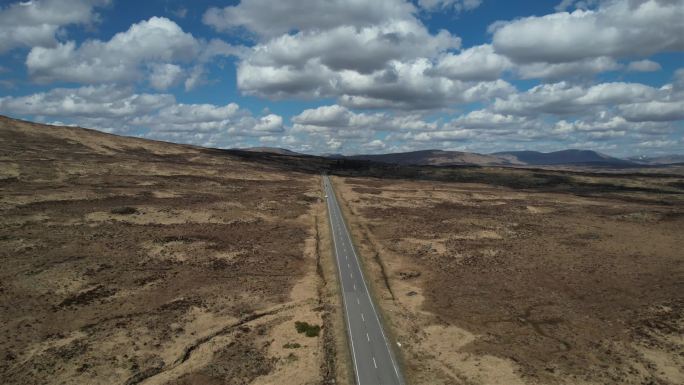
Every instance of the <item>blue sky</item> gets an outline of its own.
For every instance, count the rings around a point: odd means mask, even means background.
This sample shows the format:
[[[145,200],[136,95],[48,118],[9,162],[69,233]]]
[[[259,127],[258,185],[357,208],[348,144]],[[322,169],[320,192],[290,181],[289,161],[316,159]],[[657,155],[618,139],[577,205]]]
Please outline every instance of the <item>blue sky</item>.
[[[373,153],[436,148],[482,152],[522,149],[549,151],[570,148],[591,149],[618,156],[684,153],[684,2],[677,0],[489,1],[481,0],[344,0],[243,0],[230,3],[214,1],[35,0],[28,2],[3,1],[0,10],[0,114],[53,124],[77,125],[120,134],[216,147],[278,146],[309,153]]]

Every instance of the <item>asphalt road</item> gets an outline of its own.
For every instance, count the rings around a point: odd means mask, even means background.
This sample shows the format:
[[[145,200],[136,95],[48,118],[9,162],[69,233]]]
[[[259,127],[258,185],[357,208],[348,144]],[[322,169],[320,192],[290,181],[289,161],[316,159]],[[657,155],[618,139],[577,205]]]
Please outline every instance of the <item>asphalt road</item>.
[[[356,381],[357,385],[405,384],[402,377],[388,341],[384,333],[376,308],[370,295],[352,242],[328,176],[324,175],[323,179],[324,189],[327,196],[328,211],[333,235],[333,240],[340,281],[343,293],[343,302],[346,318],[347,330],[351,348]]]

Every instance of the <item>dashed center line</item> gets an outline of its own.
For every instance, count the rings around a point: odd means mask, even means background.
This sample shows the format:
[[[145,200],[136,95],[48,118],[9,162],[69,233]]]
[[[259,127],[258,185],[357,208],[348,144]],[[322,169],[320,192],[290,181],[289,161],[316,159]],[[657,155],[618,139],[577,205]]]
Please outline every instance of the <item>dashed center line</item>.
[[[377,370],[377,366],[376,362],[375,357],[372,358],[374,366]]]
[[[365,318],[363,313],[361,313],[361,317],[363,322],[365,322]]]
[[[366,333],[367,338],[368,342],[370,342],[370,338],[368,333]]]

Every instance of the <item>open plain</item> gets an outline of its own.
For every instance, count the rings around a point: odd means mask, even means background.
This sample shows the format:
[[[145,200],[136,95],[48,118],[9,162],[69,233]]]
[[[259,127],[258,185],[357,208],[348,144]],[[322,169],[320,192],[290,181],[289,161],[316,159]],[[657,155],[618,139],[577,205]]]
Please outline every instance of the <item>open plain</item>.
[[[440,180],[417,180],[347,177],[333,179],[376,293],[396,340],[401,344],[406,375],[413,384],[679,384],[684,382],[684,254],[684,204],[681,174],[617,173],[552,173],[526,170],[484,169],[471,170],[453,169],[440,172]],[[477,172],[480,183],[449,183],[449,172],[458,180]],[[428,179],[439,171],[430,170]]]

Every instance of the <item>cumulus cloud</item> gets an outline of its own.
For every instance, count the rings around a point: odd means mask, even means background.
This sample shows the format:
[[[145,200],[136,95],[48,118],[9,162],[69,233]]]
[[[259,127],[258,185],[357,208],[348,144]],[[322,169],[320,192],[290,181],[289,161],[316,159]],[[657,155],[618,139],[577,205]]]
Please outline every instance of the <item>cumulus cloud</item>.
[[[571,8],[580,9],[587,9],[597,4],[599,0],[562,0],[558,5],[553,8],[558,12],[566,11]]]
[[[490,45],[473,47],[456,54],[452,52],[460,47],[461,39],[445,30],[432,32],[415,16],[416,10],[412,3],[401,0],[386,0],[375,2],[325,2],[291,1],[278,2],[278,6],[262,8],[262,0],[246,0],[237,5],[208,11],[204,21],[221,31],[243,26],[259,37],[255,45],[240,52],[237,67],[237,86],[245,94],[272,99],[301,98],[336,98],[338,104],[350,108],[425,110],[445,108],[455,104],[475,102],[503,96],[515,91],[514,87],[498,77],[509,67],[509,59],[495,53]],[[423,3],[427,6],[475,8],[480,2],[462,1]],[[363,8],[364,18],[355,16]],[[318,18],[319,13],[336,16]],[[337,13],[337,7],[345,10]]]
[[[49,91],[18,97],[11,96],[0,98],[0,110],[14,114],[60,117],[91,118],[100,117],[111,119],[116,119],[145,114],[176,102],[172,94],[137,94],[129,87],[122,88],[111,85],[90,86],[73,89],[67,88],[56,88]]]
[[[473,10],[481,5],[482,0],[419,0],[418,3],[420,7],[428,11],[432,12],[440,10],[447,10],[451,9],[457,12]]]
[[[158,90],[165,90],[178,83],[183,75],[183,70],[180,66],[173,64],[160,64],[156,63],[151,65],[151,72],[149,82],[152,87]]]
[[[523,64],[516,67],[516,71],[519,76],[524,79],[532,79],[537,78],[551,80],[555,80],[589,76],[604,72],[619,70],[623,66],[610,57],[603,56],[601,57],[593,58],[564,63],[544,63],[540,62]]]
[[[507,95],[515,90],[513,86],[500,79],[484,82],[454,80],[441,76],[433,76],[429,74],[433,66],[431,60],[420,58],[409,61],[391,60],[383,69],[366,74],[350,70],[334,71],[315,62],[308,62],[300,69],[289,67],[255,67],[242,62],[238,68],[238,85],[245,93],[274,98],[291,97],[337,97],[340,104],[355,108],[388,108],[406,110],[414,110],[443,108],[456,103],[474,102]]]
[[[59,43],[55,48],[33,47],[25,61],[30,75],[36,82],[45,83],[59,81],[86,83],[131,82],[141,79],[144,75],[142,65],[148,63],[156,63],[188,62],[196,56],[200,49],[200,44],[191,34],[183,32],[177,24],[167,18],[153,17],[148,20],[133,24],[127,31],[118,33],[109,41],[89,40],[77,47],[75,42]]]
[[[325,31],[301,32],[294,35],[284,35],[254,47],[248,58],[248,64],[258,66],[302,68],[307,62],[314,62],[334,71],[350,70],[362,73],[369,73],[381,69],[391,60],[405,60],[417,57],[431,56],[442,50],[460,47],[460,39],[454,37],[446,31],[442,31],[432,36],[422,24],[414,20],[408,21],[393,21],[378,25],[360,28],[349,26],[341,26]]]
[[[644,1],[609,1],[602,3],[597,10],[577,10],[571,13],[562,12],[539,17],[534,16],[501,23],[496,23],[489,29],[493,34],[493,44],[497,52],[505,55],[519,63],[543,62],[550,63],[569,62],[605,56],[616,58],[627,56],[645,56],[658,52],[684,50],[684,8],[679,1],[648,0]]]
[[[206,11],[203,17],[203,22],[219,31],[228,31],[235,28],[244,28],[251,32],[263,37],[273,37],[294,31],[317,30],[324,30],[340,26],[364,27],[376,25],[388,20],[407,20],[415,11],[415,7],[409,2],[402,0],[376,0],[372,1],[358,0],[333,0],[329,1],[309,0],[283,0],[275,2],[268,0],[243,0],[238,5],[221,8],[212,7]]]
[[[94,9],[95,7],[107,5],[110,0],[33,0],[35,1],[16,2],[0,8],[0,54],[16,47],[33,47],[37,46],[50,47],[58,44],[55,36],[63,31],[63,27],[73,24],[90,24],[98,20],[98,16]]]
[[[517,115],[531,115],[543,113],[549,114],[564,115],[583,112],[592,107],[600,107],[604,108],[615,105],[649,101],[658,96],[659,91],[652,87],[637,83],[603,83],[588,87],[579,86],[564,82],[538,85],[522,93],[512,94],[506,98],[499,98],[493,104],[493,110],[500,112]]]
[[[433,72],[452,79],[467,80],[495,80],[499,78],[504,70],[509,69],[511,65],[510,61],[504,56],[496,54],[491,45],[486,44],[466,49],[457,54],[449,53],[441,56],[434,69]]]
[[[626,119],[633,122],[654,121],[669,121],[684,120],[684,98],[683,100],[669,101],[651,101],[624,105],[619,107],[619,109]]]
[[[239,88],[248,94],[271,98],[302,97],[337,97],[343,104],[356,107],[416,109],[440,107],[454,100],[461,98],[461,94],[474,85],[428,74],[433,65],[431,58],[445,51],[460,47],[460,39],[445,31],[441,31],[433,35],[416,19],[386,21],[382,24],[360,28],[348,26],[337,27],[324,31],[310,32],[304,31],[291,35],[284,35],[256,45],[251,51],[243,56],[237,68],[237,81]]]
[[[333,133],[340,134],[345,137],[369,137],[374,131],[426,131],[433,130],[438,127],[437,123],[424,121],[420,115],[412,114],[391,114],[386,112],[366,113],[359,113],[339,105],[331,105],[305,110],[291,119],[293,123],[293,132],[320,133]]]
[[[64,26],[97,21],[96,8],[107,0],[45,0],[0,7],[0,52],[20,46],[32,47],[25,61],[30,78],[38,83],[65,82],[88,84],[79,88],[59,88],[26,96],[0,98],[0,112],[121,132],[132,130],[152,138],[210,146],[230,147],[256,141],[306,151],[360,152],[396,151],[435,147],[488,151],[503,146],[517,148],[532,143],[539,149],[555,149],[574,145],[600,149],[637,141],[671,145],[673,132],[684,118],[684,70],[676,71],[674,81],[661,87],[629,82],[594,83],[595,75],[612,71],[641,72],[661,70],[660,64],[647,57],[653,53],[684,50],[681,4],[671,0],[565,0],[556,6],[557,13],[494,23],[490,28],[492,42],[462,49],[460,38],[447,31],[434,31],[423,22],[429,12],[463,12],[479,7],[481,0],[337,0],[325,1],[303,0],[244,0],[236,5],[206,10],[202,21],[215,30],[246,35],[250,43],[239,47],[218,39],[198,39],[167,18],[155,17],[134,24],[107,40],[67,41]],[[288,120],[267,110],[256,115],[232,102],[224,105],[179,103],[169,90],[180,95],[179,86],[188,91],[211,81],[212,69],[208,63],[228,55],[236,58],[236,83],[242,94],[274,100],[326,98],[331,105],[305,109]],[[503,78],[539,79],[531,89],[518,90]],[[140,92],[140,87],[155,89],[158,93]],[[72,4],[71,9],[59,11],[64,4]]]
[[[159,94],[137,93],[130,87],[122,87],[114,85],[99,85],[76,88],[56,88],[49,91],[21,97],[0,97],[0,111],[7,114],[36,116],[38,119],[57,118],[71,124],[117,132],[126,132],[132,129],[144,130],[146,137],[203,145],[212,145],[221,146],[230,144],[240,137],[258,137],[283,132],[283,121],[281,116],[273,114],[257,117],[233,102],[226,105],[176,103],[175,97],[170,94]]]
[[[634,61],[629,63],[627,67],[628,71],[637,72],[652,72],[661,70],[660,64],[652,60],[644,59],[645,60]]]

